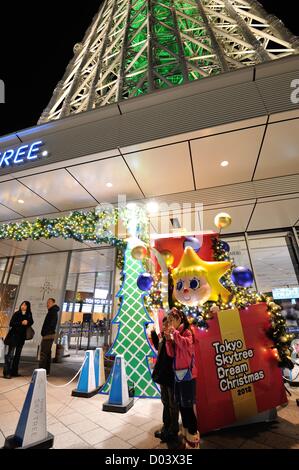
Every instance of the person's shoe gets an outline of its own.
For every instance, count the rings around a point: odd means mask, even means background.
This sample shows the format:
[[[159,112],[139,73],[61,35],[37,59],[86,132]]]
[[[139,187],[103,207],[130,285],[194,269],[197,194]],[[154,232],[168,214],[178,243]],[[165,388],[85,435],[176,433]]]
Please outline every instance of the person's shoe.
[[[11,379],[12,378],[11,375],[7,374],[5,374],[4,373],[3,378],[7,379]]]
[[[188,432],[187,431],[186,440],[185,449],[200,449],[200,435],[198,431],[196,434],[191,434]]]
[[[162,431],[156,431],[154,434],[156,438],[160,439],[162,443],[177,442],[178,440],[178,436],[176,435],[166,433]]]
[[[12,373],[11,376],[14,377],[22,377],[22,375],[18,373]]]

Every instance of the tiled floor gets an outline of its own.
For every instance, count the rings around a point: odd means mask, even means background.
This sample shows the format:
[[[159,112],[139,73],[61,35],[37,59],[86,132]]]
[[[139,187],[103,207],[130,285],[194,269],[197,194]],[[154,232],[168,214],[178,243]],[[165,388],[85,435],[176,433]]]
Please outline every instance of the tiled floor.
[[[47,391],[48,429],[55,437],[54,448],[61,449],[141,449],[168,448],[154,437],[154,431],[160,428],[162,407],[160,400],[137,399],[132,409],[125,415],[102,412],[102,403],[107,400],[106,396],[98,395],[89,399],[71,397],[71,392],[76,386],[72,384],[64,388],[56,388],[49,385]],[[244,427],[228,429],[202,436],[201,443],[201,449],[233,449],[237,448],[250,449],[265,449],[276,448],[299,449],[299,408],[296,404],[296,398],[299,398],[299,389],[293,389],[288,406],[279,410],[277,422],[269,423],[262,423]],[[20,371],[25,376],[8,380],[2,379],[2,367],[0,372],[0,447],[2,447],[5,437],[14,433],[25,398],[30,378],[34,368],[34,364],[23,364]],[[68,382],[78,369],[78,364],[69,363],[65,364],[53,364],[50,382],[57,386]]]

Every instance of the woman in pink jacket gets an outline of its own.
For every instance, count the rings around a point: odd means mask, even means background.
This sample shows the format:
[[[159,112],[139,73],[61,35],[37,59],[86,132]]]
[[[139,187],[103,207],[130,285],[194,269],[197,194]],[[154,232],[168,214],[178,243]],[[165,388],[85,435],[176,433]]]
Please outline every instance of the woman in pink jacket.
[[[185,448],[194,449],[199,448],[200,438],[198,430],[197,419],[195,411],[196,397],[196,382],[197,372],[195,364],[194,349],[194,337],[187,318],[183,312],[180,312],[174,307],[169,315],[169,321],[170,327],[166,333],[166,344],[167,354],[174,358],[175,382],[175,395],[178,402],[183,424],[183,436]]]

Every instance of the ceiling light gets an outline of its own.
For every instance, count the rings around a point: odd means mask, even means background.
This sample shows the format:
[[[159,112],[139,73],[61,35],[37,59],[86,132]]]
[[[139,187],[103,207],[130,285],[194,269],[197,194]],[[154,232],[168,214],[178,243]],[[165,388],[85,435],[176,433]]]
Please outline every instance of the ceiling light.
[[[159,204],[157,202],[151,201],[153,202],[149,202],[146,207],[147,207],[147,211],[151,214],[155,214],[158,213],[159,209]]]
[[[113,184],[111,183],[107,183],[106,186],[108,188],[112,188],[113,186]]]
[[[26,202],[24,200],[20,199],[18,201],[19,204],[23,204]]]
[[[222,161],[221,164],[222,167],[227,167],[229,164],[229,162],[227,161]]]

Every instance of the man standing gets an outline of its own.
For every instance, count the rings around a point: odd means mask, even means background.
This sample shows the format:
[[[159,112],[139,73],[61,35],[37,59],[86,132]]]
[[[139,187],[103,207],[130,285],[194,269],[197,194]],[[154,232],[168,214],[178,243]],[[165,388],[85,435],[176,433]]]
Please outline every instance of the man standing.
[[[47,377],[50,373],[51,357],[51,349],[55,338],[57,322],[58,322],[58,313],[60,309],[56,304],[55,299],[51,298],[47,301],[48,312],[45,318],[43,326],[41,332],[42,337],[40,359],[39,368],[46,369]]]

